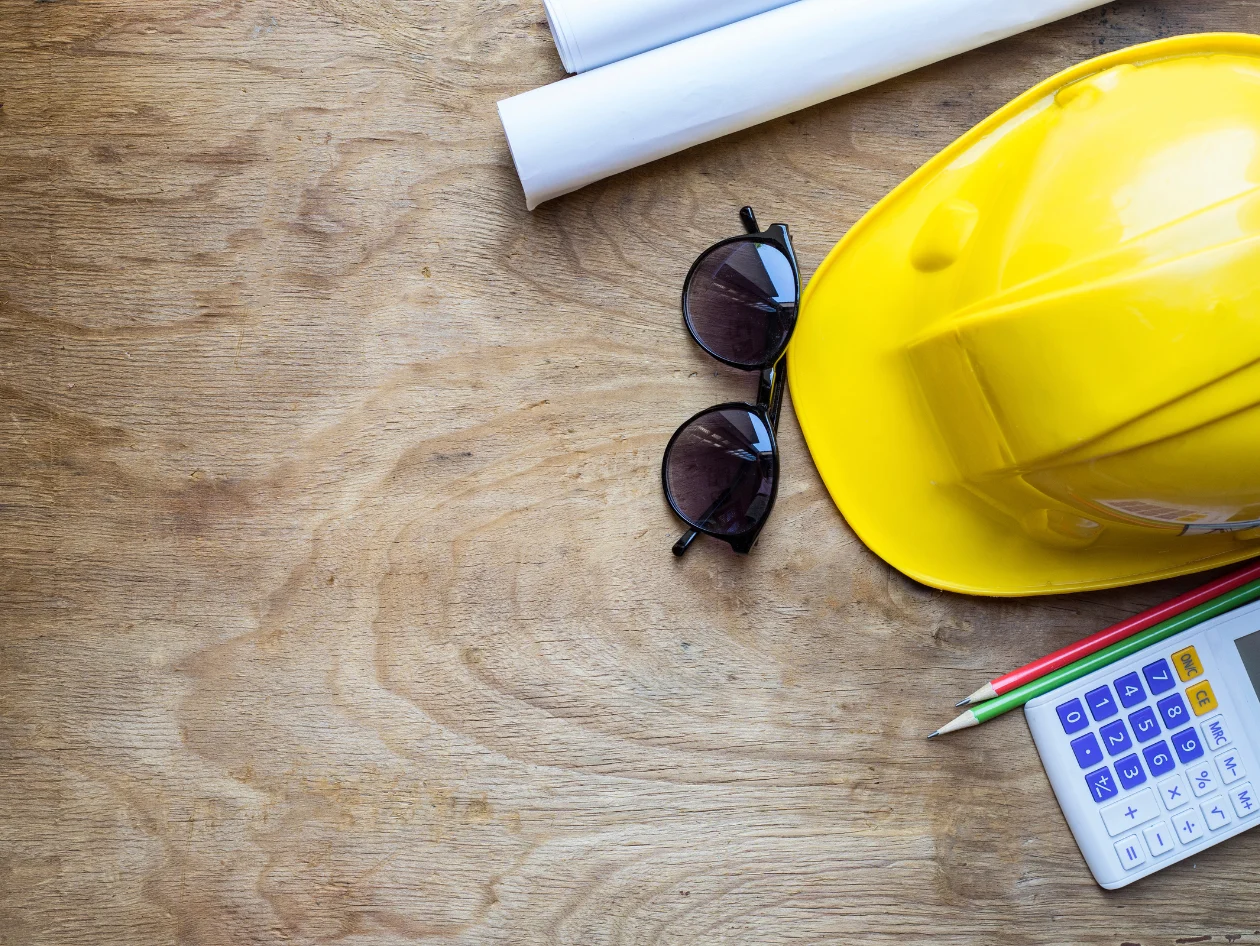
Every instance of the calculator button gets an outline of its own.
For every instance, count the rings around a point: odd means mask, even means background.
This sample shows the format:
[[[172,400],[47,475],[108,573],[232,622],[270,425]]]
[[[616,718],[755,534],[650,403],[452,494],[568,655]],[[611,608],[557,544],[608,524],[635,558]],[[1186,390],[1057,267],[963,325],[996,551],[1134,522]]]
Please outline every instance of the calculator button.
[[[1173,819],[1174,828],[1179,838],[1183,844],[1189,844],[1203,837],[1205,831],[1202,819],[1198,811],[1192,808],[1176,815]]]
[[[1161,730],[1154,709],[1149,705],[1129,715],[1129,720],[1138,742],[1147,742],[1160,734]]]
[[[1234,818],[1224,797],[1219,795],[1201,804],[1201,808],[1208,827],[1213,831],[1217,831],[1231,823]]]
[[[1088,727],[1089,720],[1085,713],[1084,708],[1079,699],[1074,699],[1058,706],[1056,710],[1066,735],[1072,735]]]
[[[1184,725],[1189,721],[1189,714],[1182,696],[1179,692],[1158,702],[1158,707],[1166,728],[1171,730]]]
[[[1166,822],[1160,822],[1145,829],[1143,833],[1152,856],[1157,858],[1173,850],[1174,846],[1172,838],[1172,831]]]
[[[1188,764],[1196,760],[1204,755],[1204,748],[1199,736],[1197,729],[1192,727],[1174,734],[1170,738],[1180,760],[1184,764]]]
[[[1104,685],[1085,694],[1085,699],[1090,708],[1094,721],[1101,722],[1120,712],[1109,686]]]
[[[1118,788],[1109,767],[1105,766],[1084,776],[1096,804],[1118,795]]]
[[[1114,757],[1132,748],[1133,743],[1123,721],[1117,720],[1104,726],[1100,729],[1099,734],[1109,755]]]
[[[1136,753],[1115,762],[1116,775],[1123,789],[1128,790],[1146,782],[1147,778]]]
[[[1202,664],[1199,660],[1196,649],[1192,646],[1173,655],[1172,661],[1182,682],[1188,682],[1203,674]]]
[[[1230,744],[1232,740],[1226,727],[1223,715],[1219,715],[1200,724],[1206,744],[1213,752]]]
[[[1186,772],[1193,794],[1197,797],[1202,797],[1211,793],[1216,788],[1216,780],[1214,770],[1207,765],[1199,765]]]
[[[1237,751],[1229,751],[1216,757],[1216,765],[1220,773],[1223,784],[1230,785],[1246,777],[1246,771],[1240,755]]]
[[[1096,765],[1103,761],[1103,754],[1096,738],[1092,732],[1087,734],[1072,741],[1071,746],[1079,765],[1083,769]]]
[[[1178,765],[1168,745],[1163,739],[1143,749],[1143,756],[1152,775],[1158,777],[1173,771]]]
[[[1185,805],[1190,799],[1189,790],[1182,775],[1177,774],[1160,782],[1158,786],[1164,806],[1168,811],[1175,811]]]
[[[1137,672],[1133,672],[1116,680],[1114,685],[1122,706],[1127,709],[1138,705],[1146,700],[1146,693],[1142,685],[1141,678]]]
[[[1101,814],[1108,833],[1113,837],[1117,836],[1126,831],[1132,831],[1137,827],[1159,816],[1160,810],[1151,789],[1144,789],[1128,799],[1101,809]]]
[[[1157,695],[1172,689],[1176,686],[1176,680],[1166,660],[1161,659],[1144,667],[1142,671],[1152,695]]]
[[[1145,864],[1147,859],[1141,841],[1137,836],[1133,835],[1116,843],[1115,848],[1122,864],[1126,870],[1134,870]]]
[[[1209,681],[1204,680],[1199,683],[1187,689],[1186,693],[1196,716],[1203,716],[1220,708]]]
[[[1246,818],[1255,814],[1260,808],[1260,799],[1257,799],[1251,784],[1247,783],[1231,791],[1230,796],[1235,810],[1240,818]]]

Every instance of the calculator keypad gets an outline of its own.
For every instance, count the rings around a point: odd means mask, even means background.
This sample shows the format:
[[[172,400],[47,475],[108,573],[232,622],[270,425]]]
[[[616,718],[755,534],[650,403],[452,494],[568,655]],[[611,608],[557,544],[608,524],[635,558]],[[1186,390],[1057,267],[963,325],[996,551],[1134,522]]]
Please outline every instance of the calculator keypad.
[[[1192,646],[1149,664],[1055,707],[1087,786],[1122,866],[1129,871],[1200,840],[1260,812],[1260,802],[1239,752],[1232,748],[1230,724],[1222,712],[1197,649]]]

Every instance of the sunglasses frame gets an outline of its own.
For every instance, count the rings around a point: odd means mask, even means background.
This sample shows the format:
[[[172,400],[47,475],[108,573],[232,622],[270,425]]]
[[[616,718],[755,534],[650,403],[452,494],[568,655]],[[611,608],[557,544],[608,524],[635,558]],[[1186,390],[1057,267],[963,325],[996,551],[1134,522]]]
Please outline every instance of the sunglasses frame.
[[[760,372],[757,403],[729,402],[702,410],[680,425],[666,446],[661,469],[663,490],[672,509],[690,528],[673,547],[674,556],[681,557],[701,533],[727,543],[736,553],[749,554],[774,509],[781,474],[777,430],[787,373],[784,357],[796,327],[801,293],[800,269],[791,243],[789,228],[783,224],[775,224],[762,232],[751,207],[744,207],[739,214],[747,233],[720,241],[704,251],[693,264],[684,283],[682,299],[684,322],[691,337],[707,354],[724,364],[740,370]],[[770,245],[783,252],[791,266],[795,283],[797,311],[780,347],[762,364],[737,363],[721,356],[704,343],[692,325],[687,300],[692,282],[701,265],[717,250],[736,243],[762,243]],[[769,502],[756,521],[749,529],[737,534],[720,533],[697,524],[683,514],[669,484],[668,473],[672,452],[680,436],[700,418],[726,410],[742,410],[759,417],[765,424],[771,439],[773,470]]]

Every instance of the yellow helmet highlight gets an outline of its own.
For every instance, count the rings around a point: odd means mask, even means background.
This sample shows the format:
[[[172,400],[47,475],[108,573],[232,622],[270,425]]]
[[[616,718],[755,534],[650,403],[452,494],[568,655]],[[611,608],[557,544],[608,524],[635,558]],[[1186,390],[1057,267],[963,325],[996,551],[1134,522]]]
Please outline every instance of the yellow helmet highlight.
[[[873,550],[910,577],[939,588],[988,595],[1023,595],[1103,588],[1203,570],[1260,554],[1260,36],[1207,34],[1158,41],[1086,62],[1032,89],[937,156],[871,211],[830,254],[806,292],[789,359],[793,400],[819,471],[848,522]]]

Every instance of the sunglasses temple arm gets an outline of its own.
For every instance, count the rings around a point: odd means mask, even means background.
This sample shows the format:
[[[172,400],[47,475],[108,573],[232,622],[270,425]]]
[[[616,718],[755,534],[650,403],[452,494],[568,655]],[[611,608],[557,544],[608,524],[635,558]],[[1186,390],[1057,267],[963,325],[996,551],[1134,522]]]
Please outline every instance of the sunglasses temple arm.
[[[755,235],[762,232],[752,207],[746,206],[741,209],[739,215],[742,223],[749,235]]]
[[[693,528],[683,535],[673,547],[674,556],[682,557],[690,546],[701,533]],[[734,487],[727,487],[711,505],[700,521],[706,525],[711,518],[727,501],[731,495]]]
[[[672,551],[675,556],[681,558],[686,552],[700,534],[698,530],[692,529],[679,538],[673,547]]]

